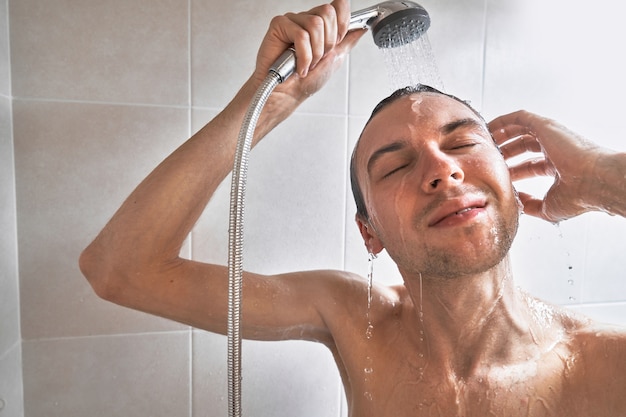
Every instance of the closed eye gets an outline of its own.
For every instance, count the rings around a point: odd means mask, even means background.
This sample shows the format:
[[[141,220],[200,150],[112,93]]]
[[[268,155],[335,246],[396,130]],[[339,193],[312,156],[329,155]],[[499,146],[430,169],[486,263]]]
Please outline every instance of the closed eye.
[[[460,149],[472,147],[478,144],[476,142],[472,142],[470,143],[460,144],[452,148],[453,149]]]
[[[404,165],[399,166],[386,174],[382,177],[383,179],[387,178],[391,176],[397,172],[408,166],[408,164],[404,164]]]

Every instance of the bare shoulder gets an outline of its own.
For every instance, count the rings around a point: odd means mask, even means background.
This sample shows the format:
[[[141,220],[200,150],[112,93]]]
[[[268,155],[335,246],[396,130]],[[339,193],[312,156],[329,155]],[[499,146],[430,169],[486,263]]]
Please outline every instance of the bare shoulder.
[[[602,354],[601,356],[608,358],[623,358],[622,363],[626,366],[626,327],[610,324],[598,322],[588,319],[574,321],[575,325],[571,330],[571,334],[572,338],[583,351],[592,354]]]
[[[573,346],[586,356],[596,357],[597,358],[601,357],[609,359],[622,359],[621,363],[626,369],[626,327],[612,324],[598,322],[581,315],[563,309],[559,316],[561,324],[567,337]]]
[[[587,403],[601,415],[613,416],[620,415],[626,415],[626,368],[626,329],[623,327],[595,322],[591,320],[578,320],[575,327],[571,329],[570,338],[571,359],[569,362],[576,370],[572,379],[580,389],[579,393],[587,399]]]
[[[362,329],[365,321],[382,322],[398,311],[402,299],[401,286],[393,287],[374,282],[370,285],[367,279],[355,273],[335,270],[318,270],[293,273],[287,274],[283,279],[294,280],[302,284],[294,283],[291,287],[301,286],[297,291],[302,295],[307,294],[311,302],[315,303],[317,311],[319,311],[325,323],[333,334],[345,333],[351,328]]]
[[[393,308],[400,301],[402,286],[386,286],[375,282],[370,284],[367,279],[357,274],[345,271],[333,270],[316,270],[285,274],[283,279],[299,281],[304,284],[309,295],[316,295],[319,303],[326,304],[326,309],[335,314],[340,309],[347,310],[352,314],[361,310],[365,312],[368,306],[377,311]]]

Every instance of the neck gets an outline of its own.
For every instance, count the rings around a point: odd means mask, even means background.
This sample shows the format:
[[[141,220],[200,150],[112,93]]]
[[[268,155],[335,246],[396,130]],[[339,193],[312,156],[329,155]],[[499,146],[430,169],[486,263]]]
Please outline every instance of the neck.
[[[535,356],[543,342],[537,339],[537,334],[543,335],[545,331],[540,332],[523,294],[514,287],[508,257],[488,271],[477,275],[441,278],[419,274],[412,276],[405,275],[405,283],[417,314],[419,331],[430,346],[431,359],[442,359],[455,375],[466,377],[480,371],[480,364],[486,361],[490,364],[507,363],[515,358]]]

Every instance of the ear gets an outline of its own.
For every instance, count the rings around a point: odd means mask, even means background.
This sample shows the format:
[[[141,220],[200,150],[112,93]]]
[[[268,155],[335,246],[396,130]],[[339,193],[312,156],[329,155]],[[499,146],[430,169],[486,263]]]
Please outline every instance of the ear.
[[[355,217],[356,222],[367,249],[369,253],[376,255],[382,251],[384,247],[377,234],[375,230],[369,222],[361,216],[357,214]]]

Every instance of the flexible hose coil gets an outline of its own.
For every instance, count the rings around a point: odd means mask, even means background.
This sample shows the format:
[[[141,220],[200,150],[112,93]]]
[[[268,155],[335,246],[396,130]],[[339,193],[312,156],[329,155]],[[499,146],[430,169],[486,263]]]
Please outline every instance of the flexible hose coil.
[[[270,72],[255,94],[246,114],[239,134],[232,175],[231,186],[229,228],[228,275],[229,282],[227,335],[228,339],[228,389],[229,417],[241,417],[241,332],[240,328],[241,312],[241,302],[243,267],[243,225],[248,162],[248,157],[256,124],[264,105],[273,90],[281,81],[280,75]]]
[[[228,270],[229,279],[227,333],[228,337],[228,385],[229,417],[241,417],[241,333],[240,329],[243,264],[243,223],[248,161],[248,157],[257,121],[265,104],[275,87],[292,75],[296,67],[295,49],[289,47],[270,67],[269,72],[250,103],[239,134],[232,176],[230,202]],[[372,7],[351,13],[349,30],[372,28],[375,33],[384,32],[383,40],[394,40],[383,45],[375,38],[375,44],[384,47],[394,47],[417,38],[430,26],[430,19],[427,12],[419,5],[410,1],[386,1]],[[393,39],[408,32],[399,30],[407,26],[414,35],[399,42]]]

